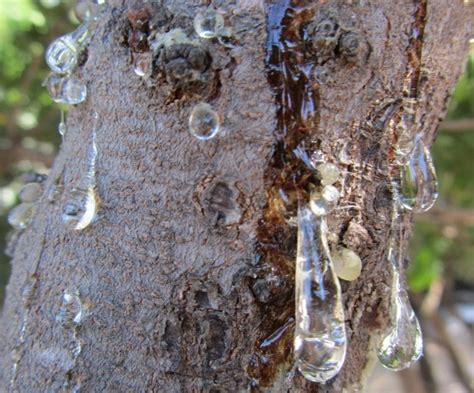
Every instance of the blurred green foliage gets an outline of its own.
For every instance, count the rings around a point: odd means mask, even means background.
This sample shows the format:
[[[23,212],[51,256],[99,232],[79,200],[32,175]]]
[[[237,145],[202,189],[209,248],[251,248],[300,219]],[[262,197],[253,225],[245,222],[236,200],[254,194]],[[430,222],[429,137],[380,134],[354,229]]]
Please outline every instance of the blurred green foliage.
[[[6,220],[7,211],[17,203],[17,193],[20,186],[19,175],[26,170],[43,171],[59,145],[60,139],[56,130],[59,119],[59,108],[52,103],[41,83],[49,72],[44,61],[44,52],[48,43],[59,35],[72,30],[75,22],[70,12],[70,2],[65,0],[0,0],[0,247],[4,250],[6,234],[9,230]],[[414,291],[423,291],[444,272],[449,271],[462,284],[472,287],[474,283],[474,245],[474,227],[452,227],[422,220],[417,223],[412,248],[413,262],[409,271],[409,283]],[[474,183],[472,179],[472,155],[474,151],[474,129],[461,133],[441,132],[434,147],[434,156],[439,175],[441,196],[437,207],[473,209]],[[449,115],[451,119],[474,118],[474,52],[467,65],[465,74],[461,79],[454,94]],[[3,253],[0,257],[0,303],[9,272],[9,260]],[[1,158],[17,147],[21,147],[15,159],[7,162]],[[35,152],[32,160],[28,152]]]
[[[408,281],[412,291],[426,291],[434,280],[442,274],[453,278],[456,283],[464,287],[474,287],[474,227],[470,223],[458,224],[452,224],[423,221],[423,216],[418,219],[415,228],[411,251],[412,261],[408,273]],[[474,127],[460,132],[452,132],[441,129],[432,151],[438,174],[440,196],[435,206],[442,209],[462,209],[474,211],[474,182],[473,178]],[[462,119],[469,118],[474,120],[474,50],[471,50],[464,75],[460,79],[454,92],[449,111],[448,119]]]
[[[45,48],[53,38],[74,28],[73,18],[65,18],[70,8],[69,1],[51,0],[0,0],[0,249],[5,250],[6,235],[10,229],[5,220],[9,209],[17,203],[17,192],[21,184],[17,176],[26,171],[45,172],[60,142],[60,138],[56,130],[59,119],[59,109],[51,100],[42,84],[48,72],[44,59]],[[3,290],[9,275],[9,259],[0,251],[0,302],[3,302]]]
[[[474,53],[472,49],[467,62],[465,71],[463,75],[460,79],[457,87],[453,95],[448,116],[449,119],[474,118],[474,101],[473,97],[474,87]]]

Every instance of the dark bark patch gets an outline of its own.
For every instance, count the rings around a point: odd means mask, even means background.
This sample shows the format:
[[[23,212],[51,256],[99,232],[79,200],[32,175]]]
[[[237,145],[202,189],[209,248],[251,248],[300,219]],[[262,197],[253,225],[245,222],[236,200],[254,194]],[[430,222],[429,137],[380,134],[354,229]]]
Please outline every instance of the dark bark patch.
[[[190,93],[202,94],[207,86],[211,85],[215,75],[210,68],[212,62],[212,58],[208,51],[203,48],[190,44],[176,44],[162,49],[159,51],[155,61],[155,67],[159,75],[163,78],[173,91],[184,91],[189,94]]]
[[[376,131],[381,132],[385,130],[389,122],[394,116],[399,109],[401,104],[401,100],[394,100],[386,102],[379,106],[370,114],[366,124],[370,128]]]
[[[337,49],[337,54],[343,58],[347,61],[351,63],[355,63],[364,64],[367,60],[370,50],[370,48],[367,42],[363,36],[356,32],[350,31],[342,34],[339,41]]]
[[[354,251],[359,252],[366,248],[370,247],[372,245],[373,241],[366,228],[353,220],[349,224],[343,235],[343,241],[346,246]]]
[[[318,63],[323,63],[335,56],[335,52],[341,32],[340,26],[336,16],[324,12],[320,14],[312,21],[307,25],[307,35],[310,40],[312,49]]]
[[[373,208],[376,212],[380,212],[387,209],[388,210],[391,208],[393,199],[392,193],[390,188],[388,184],[383,184],[378,186],[376,190],[375,196],[373,200]]]
[[[258,301],[262,303],[268,303],[275,302],[279,298],[283,296],[287,286],[283,277],[270,274],[271,275],[266,276],[255,281],[252,286],[252,292]]]
[[[241,210],[238,204],[237,200],[239,196],[238,190],[234,186],[223,180],[216,179],[216,181],[212,182],[206,187],[201,195],[200,202],[202,210],[210,225],[217,227],[221,227],[238,224],[241,217]]]
[[[215,314],[210,316],[201,323],[199,325],[201,345],[203,347],[206,358],[206,364],[209,369],[218,369],[224,364],[227,356],[227,346],[230,342],[228,337],[229,327],[223,318],[217,314]]]

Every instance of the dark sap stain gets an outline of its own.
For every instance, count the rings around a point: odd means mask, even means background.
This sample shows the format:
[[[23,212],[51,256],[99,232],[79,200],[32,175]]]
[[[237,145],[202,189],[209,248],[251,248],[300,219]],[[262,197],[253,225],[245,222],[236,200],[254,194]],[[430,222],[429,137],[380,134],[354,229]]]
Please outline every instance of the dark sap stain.
[[[427,12],[427,0],[415,0],[414,22],[412,28],[409,44],[406,51],[408,58],[408,62],[405,79],[406,81],[406,87],[403,95],[407,98],[417,98],[419,94],[419,87],[421,71],[423,43]]]
[[[266,66],[268,81],[273,90],[276,104],[277,125],[274,132],[276,139],[271,160],[264,174],[267,192],[267,203],[257,231],[258,252],[261,256],[260,269],[252,286],[253,291],[258,300],[258,304],[264,317],[258,329],[261,335],[255,344],[255,352],[247,369],[253,388],[268,386],[278,371],[285,368],[290,369],[292,360],[292,334],[288,334],[291,329],[285,324],[294,316],[294,263],[296,256],[296,227],[289,225],[288,220],[296,216],[299,201],[307,200],[311,185],[318,182],[312,169],[297,151],[314,152],[319,146],[311,137],[319,123],[317,108],[318,104],[318,89],[310,83],[310,77],[317,62],[312,52],[306,49],[310,46],[308,30],[314,15],[314,10],[297,0],[266,1],[267,16]],[[268,275],[281,277],[285,285],[263,285],[274,281],[268,279]]]

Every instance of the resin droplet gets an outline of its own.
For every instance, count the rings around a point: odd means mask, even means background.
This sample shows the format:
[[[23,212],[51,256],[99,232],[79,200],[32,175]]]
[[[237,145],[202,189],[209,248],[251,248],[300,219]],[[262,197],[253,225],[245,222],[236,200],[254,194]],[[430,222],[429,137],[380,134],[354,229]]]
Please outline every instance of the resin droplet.
[[[47,78],[45,82],[50,97],[57,103],[74,104],[78,104],[84,101],[87,96],[87,86],[80,80],[73,76],[62,76],[52,73]]]
[[[35,202],[41,197],[43,190],[42,184],[40,183],[29,183],[24,185],[21,189],[19,193],[19,199],[23,202],[30,203]]]
[[[35,203],[22,203],[12,209],[9,214],[7,219],[9,224],[14,228],[19,230],[27,228],[31,221],[34,214],[35,208]]]
[[[430,152],[424,145],[420,138],[415,141],[414,148],[406,163],[401,167],[399,197],[399,202],[403,208],[417,212],[424,212],[430,209],[434,204],[438,195],[438,189],[436,173],[432,160]]]
[[[324,163],[317,166],[317,172],[323,186],[326,185],[331,185],[335,183],[339,178],[340,174],[340,171],[336,165],[329,163]]]
[[[147,77],[151,76],[152,70],[152,66],[153,58],[151,52],[144,52],[140,53],[135,53],[134,56],[133,65],[135,74],[141,77]]]
[[[323,383],[332,378],[339,372],[345,360],[347,340],[344,322],[344,315],[339,282],[334,272],[326,239],[326,227],[324,219],[315,215],[307,208],[300,208],[298,212],[298,229],[297,252],[295,283],[296,289],[296,304],[295,315],[296,323],[294,345],[296,363],[301,373],[309,380],[314,382]]]
[[[63,108],[61,110],[61,118],[60,122],[58,126],[58,131],[61,136],[62,136],[63,138],[67,131],[67,127],[65,117],[65,112]]]
[[[80,324],[83,318],[84,314],[84,310],[77,290],[67,289],[63,292],[62,303],[59,313],[56,317],[56,321],[64,325],[76,325]]]
[[[220,35],[224,29],[224,20],[223,15],[211,8],[209,8],[204,11],[200,11],[194,18],[194,27],[197,34],[202,38],[209,39],[214,38]]]
[[[58,132],[63,138],[67,131],[67,127],[66,123],[61,121],[58,126]]]
[[[67,73],[72,71],[76,67],[80,51],[86,43],[89,33],[87,24],[82,24],[78,29],[71,33],[58,38],[51,43],[47,49],[46,54],[46,61],[51,70],[58,73]]]
[[[207,140],[212,138],[216,135],[219,130],[220,126],[220,122],[218,114],[214,111],[210,105],[205,103],[199,103],[194,107],[190,116],[189,123],[189,128],[192,135],[201,140]]]
[[[404,258],[402,251],[403,243],[403,222],[398,204],[394,203],[394,208],[392,222],[391,237],[388,252],[388,262],[391,268],[392,276],[391,306],[390,310],[390,325],[387,333],[381,342],[378,353],[378,357],[383,366],[396,371],[407,368],[421,357],[423,348],[421,330],[416,316],[411,306],[408,295],[401,282],[400,272],[403,266]]]
[[[422,355],[423,350],[422,335],[418,320],[410,304],[407,293],[403,288],[400,281],[400,274],[398,270],[394,268],[393,271],[391,317],[391,324],[390,331],[383,339],[378,353],[378,357],[381,364],[387,368],[397,371],[404,369],[410,366],[419,359]],[[394,252],[391,249],[389,253]]]
[[[76,0],[73,10],[75,15],[79,21],[83,22],[89,20],[91,15],[90,14],[89,4],[89,0]]]
[[[70,228],[76,230],[80,230],[84,229],[91,224],[95,217],[97,212],[97,202],[94,189],[91,187],[85,190],[83,189],[74,189],[72,190],[68,201],[63,208],[63,222]]]
[[[77,18],[81,21],[87,21],[93,19],[97,19],[99,13],[103,9],[106,2],[105,0],[101,1],[93,0],[76,0],[76,4],[74,8],[74,12]]]
[[[338,277],[345,280],[350,281],[356,280],[360,276],[362,267],[362,263],[360,257],[353,251],[347,248],[339,247],[332,255],[332,260],[334,265],[334,269]]]
[[[321,191],[314,191],[311,195],[310,202],[310,206],[313,213],[318,216],[326,215],[336,207],[339,199],[339,193],[338,189],[331,185],[328,185],[323,187]]]

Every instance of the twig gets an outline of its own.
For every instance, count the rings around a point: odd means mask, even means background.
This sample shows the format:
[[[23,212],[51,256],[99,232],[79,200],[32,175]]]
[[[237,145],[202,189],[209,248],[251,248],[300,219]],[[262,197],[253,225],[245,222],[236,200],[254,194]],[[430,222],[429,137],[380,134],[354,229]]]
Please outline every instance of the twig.
[[[451,120],[445,121],[441,123],[440,128],[444,132],[457,132],[474,131],[474,119],[469,118],[467,119],[455,120]]]

